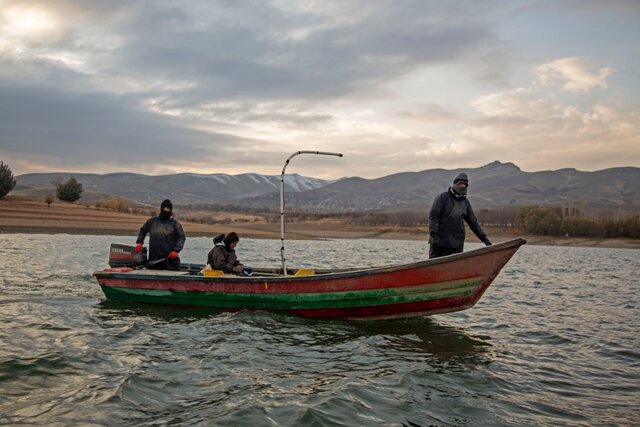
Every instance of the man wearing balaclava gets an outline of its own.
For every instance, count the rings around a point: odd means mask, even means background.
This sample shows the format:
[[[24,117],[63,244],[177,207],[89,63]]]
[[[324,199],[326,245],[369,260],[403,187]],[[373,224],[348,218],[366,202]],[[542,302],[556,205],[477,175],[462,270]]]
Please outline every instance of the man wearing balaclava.
[[[492,244],[479,224],[469,201],[466,197],[469,181],[466,173],[460,173],[453,179],[453,185],[434,199],[429,215],[429,259],[463,252],[465,237],[465,228],[463,220],[467,223],[476,236],[487,246]]]
[[[186,237],[181,225],[173,216],[171,200],[166,199],[161,204],[159,216],[150,217],[140,229],[137,237],[135,250],[137,253],[141,252],[146,235],[149,234],[149,260],[147,264],[147,268],[171,270],[180,270],[180,265],[179,252],[183,249]]]

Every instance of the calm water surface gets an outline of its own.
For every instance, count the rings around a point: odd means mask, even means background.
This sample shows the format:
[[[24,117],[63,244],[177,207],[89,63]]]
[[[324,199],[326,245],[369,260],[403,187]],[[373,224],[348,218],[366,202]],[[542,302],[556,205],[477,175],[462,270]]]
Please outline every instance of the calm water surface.
[[[228,313],[199,310],[177,310],[106,302],[91,272],[105,267],[110,242],[134,244],[134,237],[0,234],[0,425],[167,425],[333,426],[556,425],[640,425],[640,250],[523,246],[474,308],[463,312],[418,319],[370,322],[320,321],[263,312]],[[417,260],[426,256],[424,242],[366,240],[288,241],[288,267],[307,267],[383,265]],[[279,263],[279,241],[242,239],[238,248],[239,259],[252,266],[271,266]],[[208,238],[189,238],[182,262],[203,263],[211,244]]]

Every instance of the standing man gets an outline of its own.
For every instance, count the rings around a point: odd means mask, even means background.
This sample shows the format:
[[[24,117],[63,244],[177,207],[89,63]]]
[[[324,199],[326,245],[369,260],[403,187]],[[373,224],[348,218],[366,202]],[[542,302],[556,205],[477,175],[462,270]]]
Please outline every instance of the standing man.
[[[183,248],[186,238],[181,224],[173,218],[172,207],[170,200],[166,199],[161,204],[160,215],[149,218],[140,229],[136,242],[135,252],[139,253],[142,249],[145,237],[149,232],[149,260],[147,266],[149,268],[171,270],[180,270],[180,264],[179,253]]]
[[[466,196],[469,183],[467,173],[460,173],[454,178],[453,185],[434,199],[429,216],[429,259],[463,252],[465,235],[464,219],[476,236],[487,246],[492,244],[478,223],[471,205]]]

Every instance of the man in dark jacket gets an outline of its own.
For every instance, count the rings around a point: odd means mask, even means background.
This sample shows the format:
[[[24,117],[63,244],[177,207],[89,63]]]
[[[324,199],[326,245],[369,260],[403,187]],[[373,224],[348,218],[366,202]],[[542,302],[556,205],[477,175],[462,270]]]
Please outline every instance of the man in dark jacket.
[[[149,261],[147,265],[148,268],[172,270],[180,270],[180,265],[179,252],[183,249],[186,237],[181,224],[173,218],[172,207],[170,200],[166,199],[161,203],[161,210],[158,216],[149,218],[140,229],[136,242],[136,246],[135,250],[139,253],[142,249],[144,240],[147,234],[149,234]]]
[[[433,258],[463,252],[465,235],[464,219],[476,236],[487,246],[492,245],[479,224],[469,201],[466,197],[469,181],[466,173],[460,173],[455,178],[451,187],[434,199],[429,216],[429,241],[430,245],[429,258]]]
[[[235,249],[239,241],[239,237],[236,232],[231,232],[221,240],[219,235],[214,241],[214,247],[208,254],[207,263],[215,270],[221,270],[225,273],[230,274],[239,274],[243,273],[244,265],[238,261]]]

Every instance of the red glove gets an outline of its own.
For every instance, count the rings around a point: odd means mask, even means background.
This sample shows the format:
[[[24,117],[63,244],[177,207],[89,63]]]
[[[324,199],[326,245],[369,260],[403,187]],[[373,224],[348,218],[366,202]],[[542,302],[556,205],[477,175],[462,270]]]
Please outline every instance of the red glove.
[[[172,259],[177,259],[179,257],[179,253],[174,250],[175,251],[171,251],[167,257],[167,258]]]
[[[142,251],[143,245],[142,243],[137,243],[135,246],[135,251],[136,253],[140,253]]]

